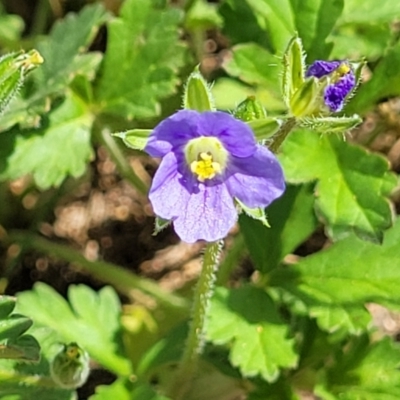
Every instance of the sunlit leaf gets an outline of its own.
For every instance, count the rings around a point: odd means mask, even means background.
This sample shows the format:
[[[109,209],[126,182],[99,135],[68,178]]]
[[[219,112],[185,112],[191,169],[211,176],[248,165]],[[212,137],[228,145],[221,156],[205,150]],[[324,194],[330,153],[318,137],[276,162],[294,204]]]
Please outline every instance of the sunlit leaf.
[[[388,163],[383,157],[370,153],[362,148],[345,142],[342,138],[335,135],[327,135],[321,136],[311,131],[302,130],[291,134],[283,145],[280,159],[284,167],[286,179],[290,182],[295,183],[317,181],[316,192],[316,209],[321,218],[327,225],[327,233],[337,240],[353,231],[361,237],[380,242],[384,230],[392,225],[392,211],[388,200],[388,196],[395,186],[397,181],[394,175],[389,172]]]
[[[305,258],[296,265],[286,269],[281,269],[273,271],[272,285],[283,288],[297,298],[304,302],[311,317],[315,317],[322,329],[332,332],[341,330],[345,332],[358,333],[367,327],[370,321],[370,317],[364,305],[372,301],[398,310],[400,302],[400,293],[398,289],[400,284],[400,270],[398,266],[398,260],[400,256],[400,219],[393,228],[387,231],[382,245],[364,241],[352,236],[334,244],[328,249]]]
[[[32,317],[37,323],[50,328],[60,334],[64,342],[76,342],[90,354],[96,360],[112,371],[124,375],[129,373],[130,367],[128,360],[121,355],[121,343],[118,337],[120,326],[119,318],[120,312],[120,303],[114,290],[107,286],[97,293],[85,286],[71,286],[69,290],[69,299],[72,306],[53,289],[44,284],[37,284],[33,290],[20,293],[18,299],[19,309]]]
[[[108,29],[108,43],[100,80],[97,88],[96,95],[99,105],[104,112],[115,114],[129,118],[147,118],[157,115],[160,110],[159,100],[173,93],[179,81],[177,73],[183,62],[183,46],[179,41],[179,26],[182,16],[178,9],[162,9],[154,6],[155,1],[145,0],[128,0],[123,3],[120,13],[120,17],[109,22]]]
[[[253,376],[260,375],[267,381],[275,381],[279,375],[279,369],[294,367],[297,361],[297,357],[293,349],[293,340],[288,338],[288,328],[280,317],[271,298],[261,289],[249,286],[245,286],[238,289],[229,290],[224,288],[218,288],[212,300],[210,315],[207,327],[207,339],[216,344],[230,344],[230,352],[229,359],[234,366],[238,367],[244,376]]]

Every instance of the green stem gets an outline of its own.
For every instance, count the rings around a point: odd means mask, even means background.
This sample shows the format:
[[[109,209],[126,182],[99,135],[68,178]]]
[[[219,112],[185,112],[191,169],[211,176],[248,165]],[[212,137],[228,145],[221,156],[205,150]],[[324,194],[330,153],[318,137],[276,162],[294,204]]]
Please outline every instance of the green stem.
[[[146,185],[136,174],[132,169],[125,157],[123,153],[110,133],[103,129],[99,129],[99,134],[98,136],[101,142],[107,149],[111,157],[117,166],[119,171],[122,176],[126,179],[143,195],[147,195],[148,191],[148,187]]]
[[[102,261],[98,261],[94,262],[90,261],[77,251],[69,247],[63,245],[57,244],[35,235],[19,231],[12,231],[9,236],[8,240],[20,243],[23,247],[37,250],[80,266],[93,276],[116,287],[123,293],[129,295],[134,287],[152,296],[160,302],[169,307],[182,311],[187,311],[187,304],[185,300],[178,296],[161,289],[158,285],[150,280],[135,275],[120,266],[110,263]]]
[[[210,304],[210,300],[213,293],[217,267],[221,250],[221,242],[214,242],[207,244],[204,255],[201,273],[195,290],[193,307],[192,312],[192,320],[190,324],[189,331],[183,354],[178,369],[175,381],[172,384],[168,396],[174,400],[179,400],[183,399],[190,386],[192,380],[196,372],[199,357],[203,351],[205,340],[205,327],[206,319]]]
[[[296,126],[297,122],[295,117],[291,117],[283,123],[278,132],[274,135],[272,139],[272,143],[269,145],[269,149],[274,153],[278,153],[277,152],[283,142],[291,131]]]

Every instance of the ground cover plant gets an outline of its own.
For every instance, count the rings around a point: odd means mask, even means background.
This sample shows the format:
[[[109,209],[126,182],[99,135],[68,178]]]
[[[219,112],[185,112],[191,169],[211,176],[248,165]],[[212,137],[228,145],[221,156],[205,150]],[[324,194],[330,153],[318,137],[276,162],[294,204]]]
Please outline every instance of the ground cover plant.
[[[0,399],[9,400],[108,400],[307,400],[397,400],[400,396],[400,313],[400,239],[398,174],[400,170],[400,3],[394,0],[219,0],[100,0],[3,0],[0,11]]]

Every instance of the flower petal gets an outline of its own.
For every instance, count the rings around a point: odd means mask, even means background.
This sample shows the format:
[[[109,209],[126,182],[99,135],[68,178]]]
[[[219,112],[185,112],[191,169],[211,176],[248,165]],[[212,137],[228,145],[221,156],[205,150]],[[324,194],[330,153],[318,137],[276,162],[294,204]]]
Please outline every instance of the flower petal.
[[[339,61],[328,61],[318,60],[311,64],[306,73],[306,77],[315,76],[313,77],[320,78],[329,74],[339,67],[339,66],[341,62]]]
[[[218,112],[202,112],[199,116],[198,132],[200,136],[213,136],[220,140],[228,152],[237,157],[247,157],[254,153],[256,149],[256,143],[253,132],[249,126],[243,122],[226,113],[216,111]]]
[[[212,186],[199,185],[199,191],[188,198],[190,199],[180,199],[176,206],[180,208],[180,215],[173,220],[174,227],[176,232],[181,239],[186,242],[191,243],[201,239],[210,242],[224,238],[237,220],[237,212],[233,200],[224,184]]]
[[[266,207],[274,200],[282,195],[285,189],[284,175],[281,167],[278,161],[273,154],[269,150],[262,146],[257,146],[256,152],[252,157],[244,158],[232,158],[229,168],[229,175],[225,183],[232,197],[236,197],[247,206],[251,208],[262,207]]]
[[[165,219],[170,220],[180,215],[182,208],[181,203],[187,203],[190,197],[190,192],[184,184],[183,177],[177,170],[177,161],[175,155],[171,152],[166,155],[162,160],[160,165],[154,177],[149,196],[155,214]]]
[[[328,86],[325,90],[324,96],[324,100],[325,104],[329,107],[331,111],[336,112],[340,111],[343,107],[345,100],[348,95],[353,89],[355,87],[356,81],[354,73],[351,71],[343,77],[337,82]]]
[[[144,151],[154,157],[162,157],[173,149],[184,145],[191,139],[199,136],[197,126],[200,113],[192,110],[181,110],[159,123],[154,129],[149,139]]]

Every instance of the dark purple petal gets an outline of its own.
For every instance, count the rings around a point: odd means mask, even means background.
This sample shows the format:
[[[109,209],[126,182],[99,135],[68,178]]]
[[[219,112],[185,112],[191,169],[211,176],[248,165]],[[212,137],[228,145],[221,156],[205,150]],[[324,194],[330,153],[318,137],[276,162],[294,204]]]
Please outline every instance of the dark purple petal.
[[[200,114],[199,121],[198,132],[200,136],[213,136],[219,139],[229,153],[237,157],[247,157],[252,154],[253,154],[256,149],[256,143],[253,132],[248,125],[229,114],[221,112],[205,112]]]
[[[183,146],[191,139],[199,136],[198,131],[198,127],[199,113],[192,110],[181,110],[164,120],[156,126],[150,136],[144,151],[154,157],[162,157],[173,149]]]
[[[198,192],[191,195],[189,199],[185,198],[177,200],[175,206],[179,212],[179,216],[173,219],[174,228],[179,237],[185,242],[192,243],[198,240],[205,240],[209,242],[215,241],[226,237],[229,231],[234,225],[237,220],[237,212],[232,198],[224,184],[208,187],[200,183]]]
[[[265,207],[277,198],[281,196],[285,189],[284,175],[281,167],[278,161],[272,153],[266,148],[258,145],[256,152],[253,156],[244,159],[236,158],[232,158],[229,168],[229,176],[225,183],[232,197],[236,197],[247,206],[251,208],[261,207]]]
[[[191,194],[182,182],[182,177],[177,170],[177,163],[175,155],[171,152],[164,157],[154,177],[149,195],[149,198],[153,207],[155,214],[167,220],[172,219],[180,215],[182,211],[180,203],[187,203]]]
[[[343,108],[344,102],[349,93],[354,89],[355,85],[355,77],[352,71],[342,77],[342,78],[337,82],[328,86],[325,90],[324,97],[324,102],[329,108],[332,112],[338,112]]]
[[[313,63],[308,69],[306,73],[306,77],[314,76],[315,77],[320,78],[329,74],[335,70],[341,63],[340,61],[328,61],[318,60]]]

